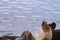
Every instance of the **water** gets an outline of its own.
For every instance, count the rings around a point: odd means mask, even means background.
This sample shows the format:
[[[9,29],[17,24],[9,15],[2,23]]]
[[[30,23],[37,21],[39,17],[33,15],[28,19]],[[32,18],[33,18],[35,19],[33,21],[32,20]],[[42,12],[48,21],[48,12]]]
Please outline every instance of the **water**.
[[[57,26],[56,29],[60,29],[59,25],[60,27],[59,23],[60,25],[60,0],[0,0],[0,36],[5,35],[11,35],[12,37],[12,35],[16,36],[20,36],[23,31],[25,30],[29,30],[32,34],[37,34],[35,33],[39,32],[39,27],[40,29],[41,23],[44,19],[45,20],[49,23],[54,22],[56,22]]]

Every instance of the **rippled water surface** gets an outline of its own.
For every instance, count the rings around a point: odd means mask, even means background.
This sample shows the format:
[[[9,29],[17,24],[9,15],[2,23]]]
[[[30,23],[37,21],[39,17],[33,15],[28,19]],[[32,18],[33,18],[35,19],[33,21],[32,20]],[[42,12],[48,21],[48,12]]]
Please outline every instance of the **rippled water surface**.
[[[39,27],[40,29],[41,23],[44,19],[45,20],[49,23],[54,22],[52,21],[56,22],[57,26],[56,29],[60,29],[59,25],[60,27],[59,23],[60,25],[60,0],[0,0],[0,36],[5,35],[14,35],[18,36],[25,30],[29,30],[29,31],[33,33],[31,34],[37,34],[35,33],[39,32]]]

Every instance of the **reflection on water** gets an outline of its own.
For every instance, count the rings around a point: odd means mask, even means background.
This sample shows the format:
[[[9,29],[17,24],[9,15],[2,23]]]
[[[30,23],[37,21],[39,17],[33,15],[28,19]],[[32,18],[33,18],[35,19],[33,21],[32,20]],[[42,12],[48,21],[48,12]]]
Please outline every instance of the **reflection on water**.
[[[59,28],[60,24],[59,26],[60,22],[60,18],[59,20],[60,16],[60,4],[59,0],[46,0],[48,1],[42,0],[0,0],[0,36],[5,35],[14,35],[18,36],[25,30],[29,30],[29,31],[33,33],[31,34],[35,34],[39,32],[39,29],[41,25],[41,22],[44,20],[48,21],[48,23],[50,23],[54,21],[55,22],[56,22],[58,30],[60,27]]]

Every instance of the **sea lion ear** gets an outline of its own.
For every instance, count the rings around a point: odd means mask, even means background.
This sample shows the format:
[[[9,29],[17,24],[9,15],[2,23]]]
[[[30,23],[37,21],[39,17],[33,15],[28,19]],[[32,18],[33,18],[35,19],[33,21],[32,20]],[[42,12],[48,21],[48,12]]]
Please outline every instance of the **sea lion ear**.
[[[47,22],[45,21],[43,21],[41,25],[42,26],[47,26]]]

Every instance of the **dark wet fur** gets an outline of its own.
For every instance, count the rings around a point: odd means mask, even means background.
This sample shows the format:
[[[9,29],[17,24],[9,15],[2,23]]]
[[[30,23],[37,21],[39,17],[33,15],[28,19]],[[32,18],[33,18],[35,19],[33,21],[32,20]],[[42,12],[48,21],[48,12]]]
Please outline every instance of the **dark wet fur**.
[[[0,40],[8,40],[8,38],[2,37],[0,37]]]
[[[57,23],[53,22],[49,24],[48,25],[54,30],[56,28],[56,24]]]
[[[31,33],[32,32],[26,31],[24,31],[21,36],[21,39],[23,36],[23,39],[21,40],[35,40],[35,39]],[[26,33],[27,33],[27,34],[26,35]]]
[[[56,27],[56,23],[54,22],[50,23],[49,25],[52,29],[52,40],[60,40],[60,29],[55,29]]]
[[[5,38],[12,39],[10,40],[14,40],[19,37],[17,36],[2,36]]]

